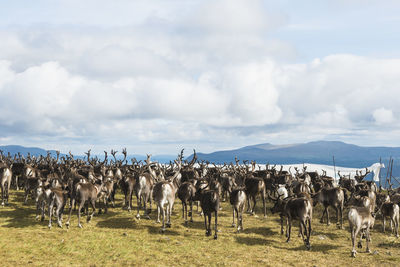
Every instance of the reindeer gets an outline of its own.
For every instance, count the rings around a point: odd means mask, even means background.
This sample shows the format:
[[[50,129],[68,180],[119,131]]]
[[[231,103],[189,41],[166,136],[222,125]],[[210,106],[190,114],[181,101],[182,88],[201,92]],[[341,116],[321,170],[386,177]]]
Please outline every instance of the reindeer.
[[[280,212],[281,221],[281,234],[283,234],[283,218],[286,217],[286,235],[287,239],[286,242],[290,241],[291,230],[292,220],[297,218],[300,222],[300,234],[307,249],[307,250],[311,250],[310,239],[311,231],[312,209],[312,202],[309,197],[305,197],[295,198],[291,197],[283,199],[279,197],[275,199],[270,196],[268,197],[275,202],[274,206],[270,209],[272,213]]]
[[[190,209],[189,215],[190,217],[190,222],[193,222],[193,203],[195,196],[196,192],[196,188],[195,187],[190,181],[182,183],[178,190],[178,198],[181,200],[182,204],[182,217],[185,221],[185,225],[189,224],[188,223],[188,219],[187,218],[188,214],[187,209],[187,204],[189,201]]]
[[[363,207],[351,207],[349,211],[348,216],[350,226],[352,243],[352,248],[351,257],[355,257],[357,253],[355,247],[355,240],[360,230],[364,231],[366,235],[366,253],[370,253],[369,245],[370,239],[370,228],[373,228],[375,220],[375,215],[370,212],[370,209]],[[362,248],[361,237],[358,243],[358,248]]]
[[[229,196],[230,196],[230,203],[232,206],[233,212],[233,216],[232,227],[235,227],[235,214],[236,212],[237,222],[237,232],[240,232],[240,230],[243,230],[243,213],[245,205],[246,200],[246,196],[245,189],[242,187],[238,187],[233,189]]]
[[[154,189],[154,184],[157,179],[155,172],[146,172],[140,167],[139,170],[135,175],[135,180],[134,189],[136,194],[137,200],[137,213],[136,218],[140,219],[139,210],[140,212],[141,203],[143,202],[144,211],[144,215],[149,219],[149,215],[151,211],[152,199],[151,197]],[[151,171],[150,162],[150,155],[147,155],[147,159],[146,162],[148,167]],[[150,210],[148,211],[146,207],[148,201],[150,204]],[[129,206],[128,209],[129,211]]]
[[[153,193],[153,198],[157,206],[157,223],[161,222],[160,221],[160,212],[162,215],[162,225],[161,232],[164,233],[166,225],[169,229],[171,227],[171,223],[170,219],[175,199],[175,195],[178,188],[176,179],[180,173],[181,167],[181,162],[177,162],[178,169],[173,176],[168,177],[167,179],[159,182],[154,186]],[[165,217],[167,217],[167,223],[165,223]],[[165,205],[167,205],[165,211]]]
[[[11,183],[12,173],[11,169],[13,164],[12,164],[8,167],[9,166],[1,167],[0,170],[0,177],[2,196],[2,204],[0,205],[4,206],[6,204],[8,204],[9,198],[9,191]]]
[[[323,188],[312,197],[314,206],[318,204],[318,203],[322,203],[324,207],[324,210],[319,223],[323,223],[323,219],[326,213],[327,219],[327,225],[330,225],[329,214],[328,207],[330,206],[334,208],[336,212],[336,223],[339,224],[339,212],[340,214],[340,228],[343,229],[343,215],[344,201],[348,198],[344,191],[340,188]]]
[[[87,222],[89,223],[93,217],[95,213],[95,204],[98,197],[102,191],[102,184],[79,183],[75,187],[74,194],[72,197],[72,202],[70,207],[68,219],[66,223],[67,229],[70,224],[70,219],[72,212],[72,208],[76,201],[79,205],[78,212],[78,228],[83,228],[80,221],[81,215],[81,211],[87,201],[91,205],[93,210],[92,213],[87,215]],[[88,206],[86,209],[88,213],[88,208]]]
[[[61,229],[62,227],[62,217],[67,199],[68,192],[67,191],[60,188],[51,188],[50,199],[48,207],[49,215],[49,222],[48,227],[51,228],[52,226],[52,215],[54,207],[56,208],[55,213],[55,215],[57,219],[57,224]]]
[[[378,213],[381,213],[382,217],[383,233],[385,233],[386,217],[390,217],[390,222],[392,233],[394,233],[397,239],[399,236],[398,230],[399,226],[399,207],[400,206],[395,203],[389,202],[385,202],[381,204],[379,208]]]
[[[218,212],[220,208],[220,201],[218,191],[214,190],[210,190],[209,186],[206,180],[200,180],[196,185],[196,197],[195,195],[196,200],[200,200],[200,204],[204,215],[204,219],[206,231],[206,236],[211,236],[211,221],[212,213],[214,213],[215,219],[215,232],[214,239],[218,239]],[[206,222],[208,218],[208,223]]]

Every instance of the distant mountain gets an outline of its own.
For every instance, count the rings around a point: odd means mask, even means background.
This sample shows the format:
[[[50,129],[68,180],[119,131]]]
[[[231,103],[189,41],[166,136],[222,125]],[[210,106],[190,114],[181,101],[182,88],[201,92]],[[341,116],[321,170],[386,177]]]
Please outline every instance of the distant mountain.
[[[36,157],[41,155],[43,156],[47,156],[47,150],[41,149],[43,148],[31,147],[27,147],[16,145],[7,145],[5,146],[0,146],[0,150],[3,151],[3,154],[6,155],[9,153],[12,155],[18,154],[19,153],[25,157],[26,157],[29,152],[31,155]],[[49,150],[53,157],[54,156],[55,158],[56,154],[56,151],[54,150]]]
[[[56,157],[56,150],[46,150],[41,148],[35,147],[27,147],[16,145],[8,145],[4,146],[0,146],[0,150],[4,152],[2,153],[6,156],[9,152],[13,156],[19,153],[25,157],[26,157],[29,152],[33,156],[37,157],[41,155],[43,156],[47,156],[47,151],[49,151],[53,157]],[[151,161],[157,161],[161,163],[168,163],[176,159],[176,155],[155,155],[151,157]],[[143,161],[147,158],[145,155],[128,155],[126,159],[130,162],[131,158],[135,158]],[[104,154],[98,155],[92,153],[91,158],[97,156],[100,160],[104,160]],[[123,156],[120,152],[116,156],[117,160],[122,160]],[[86,157],[86,155],[74,155],[74,158],[80,158],[82,159]],[[108,160],[113,160],[113,156],[109,154],[108,156]],[[65,156],[66,154],[61,153],[60,156]]]
[[[198,160],[203,160],[221,164],[226,163],[234,162],[236,156],[240,161],[247,160],[249,161],[254,160],[260,164],[297,164],[308,163],[328,165],[333,165],[333,155],[335,159],[336,166],[356,168],[362,168],[367,167],[381,160],[387,167],[391,156],[394,160],[393,173],[393,177],[400,177],[400,168],[399,164],[400,156],[400,147],[364,147],[337,141],[316,141],[307,143],[282,145],[275,145],[267,143],[248,146],[232,150],[218,151],[211,153],[197,153]],[[380,177],[384,180],[387,174],[387,169],[382,169]],[[191,155],[188,160],[192,159],[193,155]]]
[[[274,145],[267,143],[248,146],[233,150],[219,151],[207,154],[205,153],[197,153],[199,160],[204,160],[219,163],[227,163],[234,162],[235,156],[240,160],[254,160],[258,163],[264,164],[268,163],[273,164],[290,164],[313,163],[318,164],[333,165],[333,157],[334,155],[336,165],[346,167],[354,167],[361,168],[373,164],[381,159],[386,165],[391,155],[396,160],[400,160],[400,147],[363,147],[342,142],[336,141],[316,141],[307,143],[283,145]]]

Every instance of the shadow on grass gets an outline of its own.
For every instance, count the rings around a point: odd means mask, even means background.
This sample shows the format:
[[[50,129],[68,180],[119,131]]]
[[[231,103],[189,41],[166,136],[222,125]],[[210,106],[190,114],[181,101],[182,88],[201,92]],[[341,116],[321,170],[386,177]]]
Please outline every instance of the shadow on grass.
[[[23,207],[17,206],[16,204],[10,203],[9,205],[4,208],[0,207],[0,218],[4,218],[6,223],[3,227],[20,228],[29,227],[38,223],[41,223],[40,220],[36,220],[30,215],[34,215],[36,214],[36,210],[32,207],[27,206]],[[9,208],[13,208],[10,211]],[[8,210],[3,210],[6,209]]]
[[[241,236],[237,235],[239,236],[235,236],[236,242],[241,243],[239,244],[252,245],[270,245],[273,241],[267,239],[255,237],[251,237]]]
[[[245,228],[243,232],[246,233],[252,233],[261,235],[266,236],[276,235],[279,233],[276,231],[272,231],[271,228],[267,227],[254,227],[252,228]]]
[[[188,223],[186,226],[184,222],[181,223],[181,225],[187,228],[192,229],[205,229],[204,220],[204,218],[202,221],[198,221],[188,222]]]
[[[381,243],[377,245],[378,247],[385,248],[400,248],[400,243],[391,242],[389,243]]]
[[[97,227],[104,228],[123,229],[129,228],[130,229],[136,228],[134,222],[133,223],[134,219],[131,217],[118,217],[116,218],[112,218],[105,220],[99,221],[96,225]]]
[[[327,244],[313,244],[311,239],[311,251],[318,252],[327,252],[331,250],[335,250],[341,247],[342,246]],[[285,248],[292,251],[306,251],[306,249],[305,245],[300,245],[300,246],[292,248]]]
[[[322,236],[326,236],[330,239],[340,238],[338,237],[340,236],[336,233],[330,232],[323,232],[312,230],[312,236],[317,236],[321,235]],[[335,229],[338,231],[344,231],[346,230]]]
[[[173,230],[170,229],[172,228],[166,228],[166,231],[163,233],[161,233],[161,223],[159,226],[147,225],[144,226],[144,228],[148,228],[147,229],[150,234],[159,235],[172,235],[176,236],[181,234]],[[173,228],[173,225],[172,226]]]

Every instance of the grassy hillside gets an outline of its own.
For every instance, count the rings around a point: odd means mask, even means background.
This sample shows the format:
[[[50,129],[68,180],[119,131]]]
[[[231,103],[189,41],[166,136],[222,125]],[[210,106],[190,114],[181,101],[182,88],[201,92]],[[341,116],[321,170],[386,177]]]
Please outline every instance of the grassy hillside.
[[[151,216],[152,220],[143,219],[139,221],[133,218],[136,212],[129,213],[118,206],[106,215],[96,216],[90,224],[83,223],[84,229],[78,229],[76,214],[71,218],[71,229],[47,228],[48,221],[42,222],[35,220],[35,210],[32,199],[28,206],[22,205],[22,192],[11,191],[11,205],[0,208],[0,257],[2,266],[28,265],[33,266],[101,266],[108,265],[183,266],[207,265],[216,266],[240,266],[244,265],[283,266],[291,265],[302,266],[356,266],[375,265],[396,266],[400,265],[400,240],[387,233],[381,234],[381,221],[377,222],[372,235],[371,255],[359,250],[356,259],[350,258],[351,244],[347,220],[345,224],[346,230],[337,230],[334,222],[329,226],[319,224],[320,206],[314,211],[313,231],[311,239],[312,251],[306,251],[301,240],[297,235],[298,231],[297,222],[292,230],[292,241],[287,244],[284,237],[279,234],[278,216],[269,214],[267,218],[244,215],[244,232],[237,234],[231,226],[232,213],[228,203],[224,203],[219,219],[221,232],[217,241],[205,236],[204,221],[197,213],[194,218],[195,222],[185,228],[181,215],[181,205],[177,201],[172,219],[172,227],[163,234],[159,233],[160,226],[153,219],[155,215],[154,210]],[[118,195],[120,205],[122,197]]]

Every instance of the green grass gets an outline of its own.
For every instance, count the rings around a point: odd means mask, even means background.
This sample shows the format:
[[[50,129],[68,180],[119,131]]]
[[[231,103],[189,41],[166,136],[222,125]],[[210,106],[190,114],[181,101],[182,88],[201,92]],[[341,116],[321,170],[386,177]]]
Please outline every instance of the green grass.
[[[185,227],[181,215],[181,206],[177,200],[172,219],[172,228],[167,229],[165,234],[159,234],[160,225],[155,223],[154,205],[150,220],[143,219],[139,221],[134,218],[136,211],[130,213],[121,209],[122,195],[117,195],[117,207],[109,210],[109,214],[96,216],[88,225],[83,219],[83,229],[77,228],[77,215],[73,213],[70,229],[60,229],[54,223],[52,229],[48,229],[47,216],[44,222],[35,220],[35,208],[32,199],[27,206],[22,204],[22,192],[11,191],[10,206],[0,207],[0,254],[1,266],[29,265],[34,266],[99,266],[122,265],[167,266],[194,266],[201,265],[224,266],[260,265],[267,266],[366,266],[376,265],[393,266],[400,266],[400,240],[389,234],[381,232],[381,220],[377,221],[372,234],[371,254],[364,253],[364,249],[359,250],[356,259],[350,257],[351,243],[347,220],[347,209],[345,219],[345,230],[337,230],[334,222],[330,226],[318,223],[322,208],[317,205],[312,223],[311,251],[307,251],[302,241],[298,236],[298,222],[292,228],[292,238],[290,243],[285,243],[285,237],[281,236],[278,216],[269,214],[265,219],[261,214],[260,203],[257,204],[259,217],[244,215],[244,232],[237,234],[232,226],[232,212],[229,203],[223,202],[219,218],[220,231],[218,240],[205,236],[204,221],[196,212],[194,222]],[[332,221],[336,222],[333,212]]]

